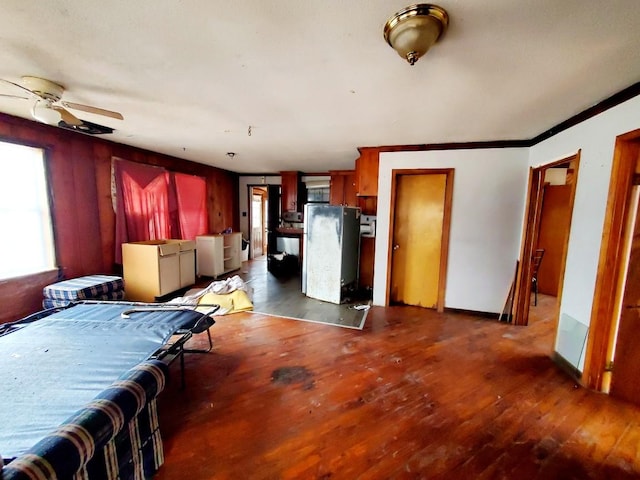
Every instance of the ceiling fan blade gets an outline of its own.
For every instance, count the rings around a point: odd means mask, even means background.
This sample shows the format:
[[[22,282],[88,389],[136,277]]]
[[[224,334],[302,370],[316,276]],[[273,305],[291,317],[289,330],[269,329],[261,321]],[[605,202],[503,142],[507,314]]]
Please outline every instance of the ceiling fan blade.
[[[66,107],[86,112],[109,117],[121,120],[123,120],[123,116],[118,112],[103,109],[99,108],[76,103],[63,101],[62,104]]]
[[[66,123],[70,125],[76,125],[74,126],[82,125],[83,121],[76,117],[67,110],[62,107],[55,105],[49,107],[60,113],[61,119]]]
[[[22,99],[27,100],[30,98],[15,95],[5,94],[0,94],[0,97],[11,98]]]
[[[3,79],[0,78],[0,82],[2,82],[16,87],[26,92],[31,96],[37,96],[35,93],[25,87],[13,82]],[[11,96],[9,95],[2,95],[5,96]],[[18,98],[22,98],[24,97],[20,97]]]

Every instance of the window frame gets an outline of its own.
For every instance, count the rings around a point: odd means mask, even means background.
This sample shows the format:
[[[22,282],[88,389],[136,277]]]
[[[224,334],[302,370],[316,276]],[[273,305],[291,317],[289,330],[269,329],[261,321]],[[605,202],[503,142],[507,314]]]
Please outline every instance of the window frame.
[[[21,147],[31,148],[40,150],[42,154],[42,169],[44,180],[44,187],[49,218],[50,236],[50,242],[48,255],[51,260],[50,268],[46,267],[36,271],[24,272],[15,275],[4,277],[0,276],[0,282],[6,282],[25,277],[40,275],[47,272],[60,271],[59,260],[56,221],[54,205],[54,193],[51,179],[50,158],[50,146],[39,143],[9,138],[0,135],[0,143],[9,144]]]

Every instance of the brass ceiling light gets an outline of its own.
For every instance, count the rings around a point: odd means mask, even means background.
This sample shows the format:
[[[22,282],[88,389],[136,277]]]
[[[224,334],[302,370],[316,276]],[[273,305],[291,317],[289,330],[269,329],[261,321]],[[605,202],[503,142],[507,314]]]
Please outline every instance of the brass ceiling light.
[[[416,4],[405,8],[394,15],[386,22],[384,29],[384,37],[388,44],[397,51],[400,56],[404,58],[412,65],[429,50],[444,33],[448,27],[449,19],[447,12],[439,6],[428,4]]]

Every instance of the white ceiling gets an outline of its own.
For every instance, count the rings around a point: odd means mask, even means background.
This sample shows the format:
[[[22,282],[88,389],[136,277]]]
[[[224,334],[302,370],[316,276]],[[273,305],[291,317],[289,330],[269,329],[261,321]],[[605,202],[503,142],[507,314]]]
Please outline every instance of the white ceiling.
[[[640,5],[637,0],[482,0],[438,0],[450,15],[450,27],[443,39],[412,68],[384,42],[382,31],[387,18],[412,2],[404,0],[2,0],[0,7],[0,77],[18,83],[23,75],[43,76],[67,87],[63,99],[122,112],[124,122],[75,111],[80,118],[116,128],[111,140],[239,172],[320,171],[353,167],[357,146],[439,143],[530,138],[640,80]],[[0,111],[30,119],[28,102],[0,97]],[[0,86],[0,93],[15,93],[10,86]],[[237,154],[232,160],[225,153],[231,151]]]

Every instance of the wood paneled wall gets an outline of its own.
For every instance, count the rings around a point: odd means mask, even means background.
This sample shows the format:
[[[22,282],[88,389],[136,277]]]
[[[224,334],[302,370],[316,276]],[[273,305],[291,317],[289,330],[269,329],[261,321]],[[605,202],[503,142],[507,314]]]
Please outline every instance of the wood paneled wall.
[[[202,176],[207,179],[207,189],[210,232],[219,232],[229,227],[239,231],[238,177],[235,173],[205,165],[108,141],[102,138],[68,131],[0,113],[0,140],[44,148],[47,155],[48,174],[52,200],[52,212],[58,261],[63,277],[68,278],[91,274],[115,272],[115,215],[112,207],[110,182],[112,157],[164,167],[173,171]],[[0,312],[0,323],[16,319],[34,311],[34,306],[41,302],[42,287],[51,282],[51,275],[36,275],[0,282],[0,300],[3,306]],[[10,234],[11,226],[3,226],[4,234]],[[20,298],[15,298],[14,293],[20,291]]]

